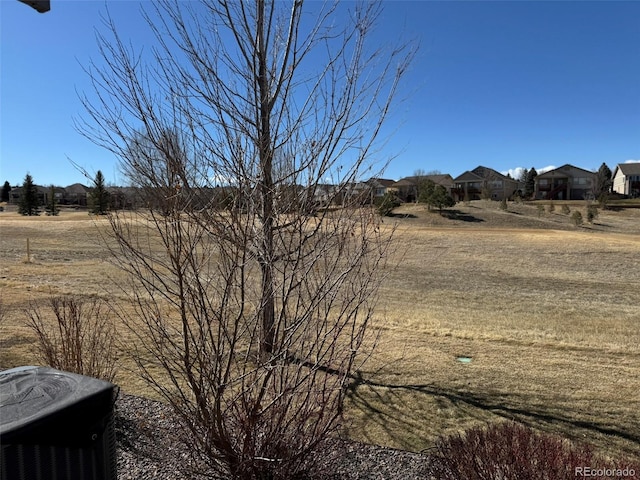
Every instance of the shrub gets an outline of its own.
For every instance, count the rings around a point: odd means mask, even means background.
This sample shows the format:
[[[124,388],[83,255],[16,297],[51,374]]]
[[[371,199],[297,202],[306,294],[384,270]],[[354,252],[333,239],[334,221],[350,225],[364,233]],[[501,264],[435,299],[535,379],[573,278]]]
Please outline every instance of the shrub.
[[[508,207],[506,198],[503,198],[500,203],[500,206],[499,206],[501,210],[506,211]]]
[[[578,211],[577,210],[572,213],[571,218],[572,221],[575,226],[579,226],[583,224],[583,219],[582,214]]]
[[[375,203],[378,213],[382,216],[390,216],[393,210],[397,207],[401,205],[401,202],[395,194],[391,192],[386,192],[382,197],[376,198]]]
[[[550,202],[548,206],[548,211],[550,214],[554,212],[555,210],[555,206],[553,202]]]
[[[610,196],[608,193],[602,193],[597,197],[598,204],[602,209],[607,210],[609,207],[608,203],[609,205]]]
[[[46,308],[33,304],[25,311],[28,318],[26,325],[36,334],[35,353],[42,362],[53,368],[110,381],[114,379],[116,371],[115,327],[109,316],[104,313],[106,309],[104,302],[96,298],[86,300],[72,296],[58,296],[50,298]],[[53,314],[53,321],[44,313],[49,309]]]
[[[538,217],[541,217],[545,210],[543,205],[537,205],[537,211]]]
[[[587,208],[587,220],[589,223],[593,223],[593,222],[598,216],[598,209],[596,205],[589,205]]]
[[[551,480],[575,478],[579,476],[579,468],[633,470],[638,473],[640,466],[626,462],[608,462],[596,456],[588,445],[574,444],[565,439],[548,434],[540,433],[515,422],[504,422],[486,427],[473,428],[464,433],[440,440],[435,447],[437,451],[433,464],[435,478],[442,480],[464,479],[469,480],[501,480],[505,479],[532,480],[546,479]],[[612,478],[599,476],[597,478]]]
[[[571,211],[570,207],[568,205],[564,204],[563,204],[561,208],[562,213],[566,215],[568,215]]]

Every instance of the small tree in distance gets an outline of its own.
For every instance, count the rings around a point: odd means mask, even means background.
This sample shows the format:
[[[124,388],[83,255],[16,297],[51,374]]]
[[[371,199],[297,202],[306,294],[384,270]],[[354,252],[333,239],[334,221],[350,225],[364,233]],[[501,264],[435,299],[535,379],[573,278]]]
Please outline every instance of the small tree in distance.
[[[18,211],[21,215],[28,216],[36,216],[40,214],[40,204],[38,196],[38,191],[36,186],[33,182],[32,176],[27,173],[22,186],[22,191],[19,203]]]
[[[11,188],[9,181],[5,181],[2,188],[1,193],[0,201],[4,202],[8,202],[10,198],[10,194]]]
[[[59,215],[60,207],[59,209],[58,203],[55,197],[55,189],[54,184],[50,186],[49,194],[45,208],[46,216],[55,216]]]
[[[394,192],[386,192],[383,196],[376,199],[375,202],[376,208],[380,216],[391,216],[394,209],[401,205],[401,202],[398,198]]]
[[[528,170],[526,175],[523,195],[526,200],[530,199],[534,195],[535,189],[535,179],[538,175],[536,169],[532,167],[530,170]]]
[[[449,194],[444,186],[435,184],[436,183],[429,179],[425,179],[419,184],[418,195],[418,201],[421,203],[426,203],[429,208],[433,207],[437,208],[441,213],[444,208],[455,206],[455,201]]]
[[[104,177],[101,171],[99,169],[95,177],[93,187],[90,194],[91,208],[91,212],[96,215],[106,215],[109,210],[109,193],[106,188]]]

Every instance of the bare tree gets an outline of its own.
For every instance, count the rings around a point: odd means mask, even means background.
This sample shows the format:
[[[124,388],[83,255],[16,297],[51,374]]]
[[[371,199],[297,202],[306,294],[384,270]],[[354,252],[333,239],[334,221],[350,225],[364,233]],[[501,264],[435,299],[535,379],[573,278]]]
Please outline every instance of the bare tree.
[[[161,0],[145,16],[159,43],[147,58],[122,41],[114,21],[105,20],[109,37],[99,36],[103,64],[87,68],[96,93],[82,98],[89,116],[77,126],[88,138],[117,154],[128,179],[144,193],[149,210],[109,214],[115,241],[114,257],[130,275],[136,315],[127,321],[139,338],[135,356],[145,378],[169,402],[186,425],[191,449],[214,473],[241,478],[290,478],[300,470],[306,454],[338,426],[347,383],[367,352],[363,347],[392,232],[381,228],[371,209],[345,201],[340,209],[317,209],[319,189],[331,183],[330,197],[351,198],[343,194],[366,174],[372,175],[385,165],[373,162],[379,132],[415,50],[408,43],[389,49],[369,49],[368,42],[381,10],[380,3],[314,4],[309,14],[303,1],[281,2],[258,0],[247,2],[208,1],[200,3]]]

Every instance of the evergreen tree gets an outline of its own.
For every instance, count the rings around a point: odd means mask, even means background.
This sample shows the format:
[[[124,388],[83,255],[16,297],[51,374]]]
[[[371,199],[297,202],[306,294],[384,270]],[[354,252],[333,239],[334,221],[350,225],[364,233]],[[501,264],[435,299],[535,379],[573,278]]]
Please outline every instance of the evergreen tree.
[[[11,187],[8,181],[5,181],[2,188],[0,199],[0,201],[4,202],[8,202],[10,198],[10,195]]]
[[[375,202],[378,213],[382,216],[391,216],[394,209],[401,205],[401,202],[395,194],[394,192],[387,191],[383,197],[377,198]]]
[[[603,162],[598,171],[596,175],[596,179],[594,187],[594,193],[597,198],[599,198],[603,195],[607,195],[610,191],[612,183],[612,172],[607,165]]]
[[[51,216],[57,216],[60,210],[57,202],[55,196],[55,188],[53,184],[50,187],[49,197],[46,204],[45,209],[46,215]]]
[[[418,185],[418,201],[421,203],[425,203],[430,207],[428,208],[434,207],[441,211],[445,208],[455,205],[455,201],[448,193],[445,187],[441,185],[437,185],[431,180],[427,179]]]
[[[418,197],[417,199],[419,203],[425,203],[431,206],[429,200],[433,194],[435,187],[435,182],[429,179],[424,179],[419,182],[418,187]]]
[[[33,180],[30,174],[26,174],[22,187],[22,193],[20,199],[18,212],[23,215],[28,216],[40,215],[39,206],[38,191],[36,186],[33,182]]]
[[[94,180],[94,186],[90,194],[91,204],[91,213],[98,215],[105,215],[109,209],[109,193],[106,188],[104,177],[101,171],[99,169]]]
[[[535,191],[535,179],[538,174],[533,166],[527,173],[525,180],[524,195],[525,199],[528,199],[532,197]]]
[[[443,208],[447,208],[451,207],[455,205],[455,201],[449,194],[444,186],[440,185],[436,185],[434,189],[433,193],[430,199],[429,204],[437,208],[441,213]]]

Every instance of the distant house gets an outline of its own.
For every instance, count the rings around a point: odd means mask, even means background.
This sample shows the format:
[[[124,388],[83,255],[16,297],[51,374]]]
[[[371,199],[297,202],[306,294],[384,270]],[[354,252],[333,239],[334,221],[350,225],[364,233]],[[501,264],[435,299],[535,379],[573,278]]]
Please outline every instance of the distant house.
[[[109,193],[110,208],[115,210],[122,209],[133,209],[140,205],[144,204],[140,190],[135,187],[122,187],[112,186],[106,188]]]
[[[592,172],[567,164],[555,169],[539,174],[535,177],[534,198],[539,199],[572,200],[580,200],[587,199],[593,196],[593,192],[596,176],[596,172]]]
[[[392,186],[396,183],[395,180],[389,179],[375,178],[371,178],[366,182],[369,186],[371,190],[371,196],[373,200],[383,197],[387,193],[391,191],[396,191]]]
[[[636,163],[626,163],[617,165],[612,176],[612,188],[614,192],[634,198],[640,197],[640,162]]]
[[[397,193],[398,197],[403,201],[408,202],[416,202],[418,199],[420,183],[425,180],[429,180],[444,187],[450,195],[455,184],[453,178],[448,174],[431,174],[429,175],[415,176],[405,177],[394,183],[392,187]]]
[[[472,200],[486,199],[499,200],[511,198],[518,190],[518,181],[512,178],[506,176],[490,168],[482,166],[479,166],[472,170],[464,172],[453,180],[454,185],[452,195],[456,201],[461,201],[465,199]]]
[[[65,194],[64,203],[68,205],[83,206],[87,206],[87,202],[89,194],[89,188],[79,183],[76,183],[64,188]]]
[[[311,193],[313,202],[322,207],[327,206],[332,202],[336,195],[337,186],[330,184],[317,184],[307,190]]]
[[[418,194],[418,184],[415,177],[406,177],[399,180],[392,185],[392,187],[396,193],[399,199],[405,202],[416,202]]]
[[[38,201],[38,205],[43,205],[47,202],[50,192],[50,188],[35,185]],[[22,186],[18,186],[16,187],[12,187],[9,198],[9,203],[16,205],[20,203],[24,190]]]

